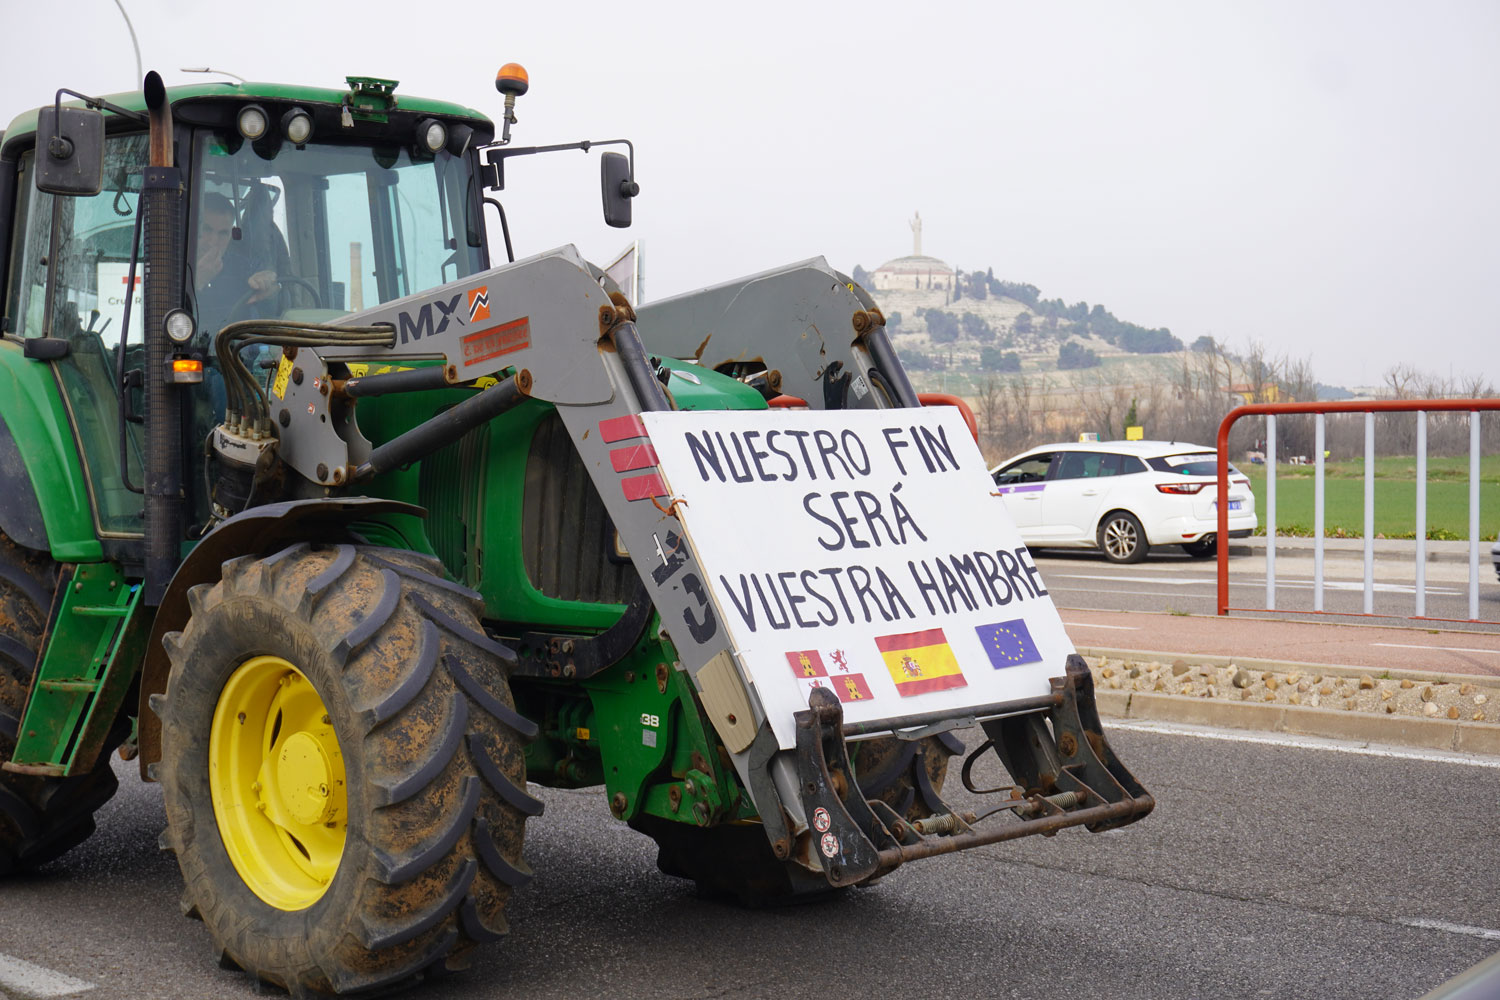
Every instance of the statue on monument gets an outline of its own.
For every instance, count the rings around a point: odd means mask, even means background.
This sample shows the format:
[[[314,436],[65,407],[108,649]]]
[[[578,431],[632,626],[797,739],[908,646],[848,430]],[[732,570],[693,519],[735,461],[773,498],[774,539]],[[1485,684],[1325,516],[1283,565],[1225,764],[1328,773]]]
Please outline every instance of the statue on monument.
[[[914,245],[913,256],[921,256],[921,241],[922,223],[919,211],[914,213],[914,218],[910,220],[909,225],[914,235]]]

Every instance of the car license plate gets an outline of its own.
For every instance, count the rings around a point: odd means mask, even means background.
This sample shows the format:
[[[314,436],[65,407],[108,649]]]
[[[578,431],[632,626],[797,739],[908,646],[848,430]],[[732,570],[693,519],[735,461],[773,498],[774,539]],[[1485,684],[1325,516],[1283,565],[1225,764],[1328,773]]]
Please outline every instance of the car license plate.
[[[1231,499],[1228,504],[1228,508],[1230,512],[1241,510],[1243,506],[1243,501],[1238,499]],[[1215,501],[1213,505],[1213,509],[1217,510],[1217,502]]]

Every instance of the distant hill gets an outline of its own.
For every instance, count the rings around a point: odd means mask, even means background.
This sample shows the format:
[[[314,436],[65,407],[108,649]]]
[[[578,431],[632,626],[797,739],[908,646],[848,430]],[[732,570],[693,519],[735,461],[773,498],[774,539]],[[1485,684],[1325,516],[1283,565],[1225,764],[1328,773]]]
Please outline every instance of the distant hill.
[[[852,276],[871,290],[887,318],[894,343],[907,366],[919,372],[957,366],[970,371],[998,373],[1052,369],[1074,370],[1104,365],[1111,357],[1172,354],[1182,351],[1185,345],[1166,328],[1149,329],[1117,318],[1102,305],[1079,302],[1068,305],[1061,298],[1044,299],[1036,285],[995,279],[990,272],[958,272],[954,289],[873,290],[868,273],[856,265]]]

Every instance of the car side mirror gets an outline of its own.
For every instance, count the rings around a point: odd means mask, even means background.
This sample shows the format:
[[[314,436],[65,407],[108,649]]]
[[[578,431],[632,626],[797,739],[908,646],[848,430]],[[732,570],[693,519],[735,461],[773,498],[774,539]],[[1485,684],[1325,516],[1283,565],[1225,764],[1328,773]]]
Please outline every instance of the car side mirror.
[[[104,144],[104,118],[101,111],[83,108],[60,108],[53,106],[40,109],[38,117],[35,183],[38,190],[50,194],[70,196],[91,196],[99,194],[102,188]]]
[[[601,155],[601,190],[604,218],[607,225],[617,228],[629,227],[632,223],[632,200],[639,192],[639,185],[632,179],[629,159],[624,154],[607,152]]]

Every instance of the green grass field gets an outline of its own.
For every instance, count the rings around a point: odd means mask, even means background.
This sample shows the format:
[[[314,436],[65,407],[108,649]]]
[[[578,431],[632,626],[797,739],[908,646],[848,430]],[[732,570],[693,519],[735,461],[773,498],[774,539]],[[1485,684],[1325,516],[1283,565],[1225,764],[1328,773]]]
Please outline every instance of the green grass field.
[[[1433,539],[1468,539],[1469,526],[1468,458],[1429,458],[1427,492],[1427,535]],[[1413,457],[1388,457],[1375,460],[1374,534],[1390,538],[1415,538],[1416,463]],[[1364,461],[1327,462],[1325,470],[1325,535],[1332,537],[1363,537]],[[1315,466],[1277,464],[1277,520],[1280,534],[1312,535]],[[1491,541],[1500,529],[1500,456],[1483,456],[1480,469],[1480,534]],[[1252,482],[1263,535],[1266,522],[1266,479],[1264,466],[1241,466]]]

